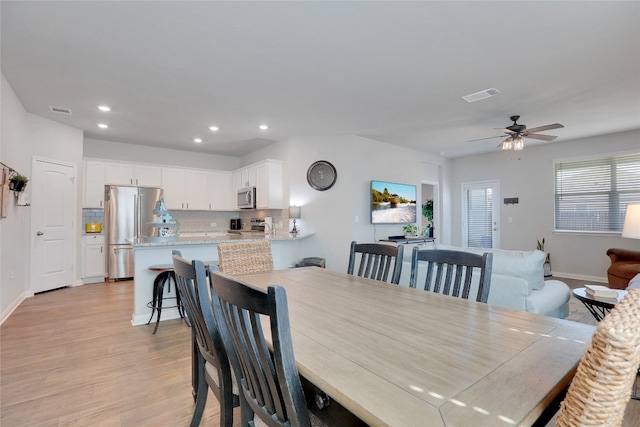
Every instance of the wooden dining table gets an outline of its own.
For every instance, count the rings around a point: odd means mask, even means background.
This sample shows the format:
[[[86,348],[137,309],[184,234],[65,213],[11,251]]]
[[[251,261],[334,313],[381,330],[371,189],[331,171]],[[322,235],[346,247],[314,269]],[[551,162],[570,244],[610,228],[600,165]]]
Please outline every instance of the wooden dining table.
[[[548,407],[559,398],[569,385],[581,357],[590,342],[594,330],[592,326],[385,283],[315,267],[306,267],[259,274],[237,276],[238,280],[264,290],[270,285],[280,285],[286,289],[295,357],[300,375],[328,395],[330,402],[336,402],[364,423],[373,426],[528,426],[534,424]]]

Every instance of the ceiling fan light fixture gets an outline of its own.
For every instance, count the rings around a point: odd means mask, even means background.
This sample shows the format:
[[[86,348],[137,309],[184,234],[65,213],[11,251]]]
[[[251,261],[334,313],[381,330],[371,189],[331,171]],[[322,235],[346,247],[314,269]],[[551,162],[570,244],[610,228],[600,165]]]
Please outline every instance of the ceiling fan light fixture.
[[[504,150],[511,150],[513,147],[513,139],[510,137],[508,137],[502,142],[501,147]]]
[[[522,137],[518,136],[518,137],[514,139],[513,146],[513,150],[518,151],[519,151],[523,150],[524,146],[524,141]]]

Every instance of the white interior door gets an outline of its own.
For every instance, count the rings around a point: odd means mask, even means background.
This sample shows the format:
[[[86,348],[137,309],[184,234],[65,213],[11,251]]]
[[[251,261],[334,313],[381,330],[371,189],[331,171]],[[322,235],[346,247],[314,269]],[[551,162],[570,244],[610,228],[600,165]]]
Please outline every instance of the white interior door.
[[[75,278],[75,247],[74,243],[75,229],[76,196],[75,169],[73,165],[64,164],[42,159],[34,159],[33,163],[32,196],[32,223],[31,231],[32,235],[31,266],[31,289],[35,293],[71,285]]]
[[[466,247],[495,248],[499,248],[499,183],[495,181],[484,182],[468,183],[463,184],[463,245]]]

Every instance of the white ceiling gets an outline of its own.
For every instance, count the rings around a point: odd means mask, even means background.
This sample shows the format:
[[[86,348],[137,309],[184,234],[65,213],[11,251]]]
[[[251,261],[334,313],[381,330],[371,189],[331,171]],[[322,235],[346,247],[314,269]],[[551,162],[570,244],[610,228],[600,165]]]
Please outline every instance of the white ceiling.
[[[500,128],[511,124],[508,117],[517,113],[529,128],[559,122],[566,128],[545,132],[559,137],[555,142],[640,128],[640,1],[559,2],[432,2],[311,2],[222,2],[6,1],[0,2],[1,30],[1,70],[28,111],[79,128],[90,138],[238,156],[291,136],[354,134],[447,157],[457,157],[496,150],[499,138],[472,143],[467,141],[501,134]],[[463,95],[494,87],[502,92],[497,96],[471,104],[461,99]],[[71,108],[73,116],[50,113],[49,105]],[[111,113],[100,113],[96,105],[111,105]],[[110,124],[108,130],[97,129],[97,122]],[[262,122],[271,126],[267,132],[257,129]],[[221,128],[215,135],[207,128],[214,124]],[[192,141],[197,135],[204,140],[200,145]],[[544,143],[526,139],[528,145]]]

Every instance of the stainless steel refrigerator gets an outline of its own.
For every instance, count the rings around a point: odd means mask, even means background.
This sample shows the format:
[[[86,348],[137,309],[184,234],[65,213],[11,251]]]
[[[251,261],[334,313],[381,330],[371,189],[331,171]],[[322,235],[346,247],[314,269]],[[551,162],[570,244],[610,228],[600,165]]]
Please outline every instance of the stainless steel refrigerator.
[[[153,228],[147,224],[153,221],[156,204],[163,194],[163,190],[159,188],[150,188],[123,186],[105,185],[105,230],[107,249],[106,257],[108,277],[110,281],[130,278],[134,277],[134,261],[132,240],[151,235]]]

